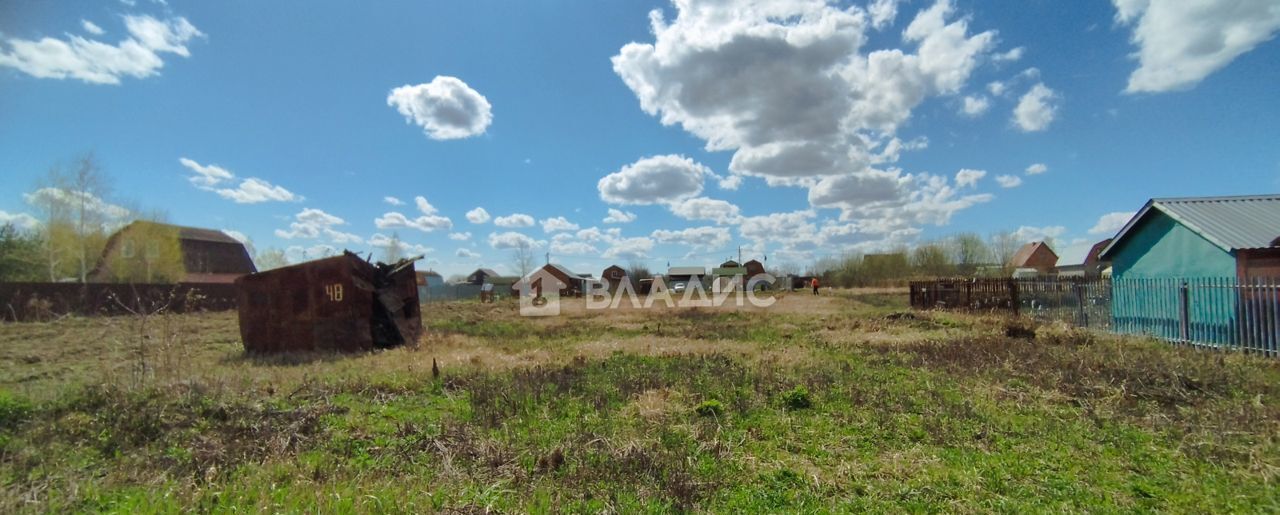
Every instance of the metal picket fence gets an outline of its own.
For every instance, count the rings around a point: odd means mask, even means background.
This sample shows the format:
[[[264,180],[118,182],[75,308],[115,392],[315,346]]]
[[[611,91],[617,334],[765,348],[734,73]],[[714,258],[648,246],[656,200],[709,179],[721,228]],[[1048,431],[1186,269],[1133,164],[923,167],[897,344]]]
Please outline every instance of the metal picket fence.
[[[1114,299],[1112,307],[1115,332],[1126,334],[1144,334],[1175,342],[1216,347],[1236,348],[1275,356],[1280,349],[1280,283],[1275,279],[1254,278],[1243,282],[1232,277],[1118,279],[1113,285]]]
[[[911,305],[916,308],[1008,311],[1041,320],[1061,321],[1082,327],[1106,330],[1122,334],[1147,335],[1173,342],[1220,348],[1231,348],[1280,357],[1280,278],[1254,278],[1244,281],[1231,277],[1183,278],[1088,279],[1035,278],[1031,279],[972,279],[921,281],[910,283]]]

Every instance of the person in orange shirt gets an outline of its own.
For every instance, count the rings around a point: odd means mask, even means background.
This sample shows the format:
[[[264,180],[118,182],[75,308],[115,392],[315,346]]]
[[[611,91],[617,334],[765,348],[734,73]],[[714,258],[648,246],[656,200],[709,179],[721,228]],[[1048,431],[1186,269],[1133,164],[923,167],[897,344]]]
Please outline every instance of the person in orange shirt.
[[[819,287],[819,281],[817,277],[815,277],[811,280],[811,284],[813,291],[813,295],[818,295]]]

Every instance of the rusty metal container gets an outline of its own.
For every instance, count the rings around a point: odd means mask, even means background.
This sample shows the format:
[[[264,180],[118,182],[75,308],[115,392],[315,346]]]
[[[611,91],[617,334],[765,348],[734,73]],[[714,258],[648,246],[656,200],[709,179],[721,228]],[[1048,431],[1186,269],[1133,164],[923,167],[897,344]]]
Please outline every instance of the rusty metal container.
[[[241,338],[247,352],[260,353],[311,351],[364,351],[416,342],[422,327],[413,261],[420,258],[406,260],[393,264],[372,264],[352,253],[243,276],[236,280]]]

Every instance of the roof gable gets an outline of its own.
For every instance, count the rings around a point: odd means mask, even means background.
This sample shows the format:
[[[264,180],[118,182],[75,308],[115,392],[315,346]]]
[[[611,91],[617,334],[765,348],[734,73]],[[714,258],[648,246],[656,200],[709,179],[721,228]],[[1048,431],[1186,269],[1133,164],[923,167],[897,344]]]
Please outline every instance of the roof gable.
[[[1123,245],[1127,235],[1154,211],[1160,212],[1226,252],[1245,249],[1275,248],[1280,239],[1280,195],[1255,195],[1251,196],[1213,197],[1158,198],[1149,200],[1137,214],[1126,224],[1101,253],[1100,258],[1109,260],[1113,251]]]
[[[1041,241],[1027,243],[1017,250],[1010,262],[1013,267],[1020,267],[1033,266],[1029,264],[1033,259],[1047,259],[1051,258],[1055,263],[1058,257],[1048,245]]]

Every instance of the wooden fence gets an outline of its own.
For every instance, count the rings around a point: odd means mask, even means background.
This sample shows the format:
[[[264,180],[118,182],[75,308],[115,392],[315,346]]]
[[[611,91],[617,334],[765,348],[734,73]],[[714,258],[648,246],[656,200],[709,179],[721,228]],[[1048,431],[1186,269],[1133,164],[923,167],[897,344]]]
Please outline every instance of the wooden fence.
[[[236,309],[236,287],[232,284],[204,284],[194,283],[160,284],[72,283],[0,283],[0,320],[14,321],[46,320],[70,314],[81,315],[117,315],[143,311],[152,312],[162,309],[169,312],[214,311]]]
[[[919,281],[910,284],[911,305],[918,309],[996,310],[1026,315],[1042,320],[1060,320],[1082,327],[1104,329],[1123,334],[1147,335],[1174,342],[1203,346],[1233,348],[1275,356],[1280,354],[1280,278],[1239,280],[1233,277],[1203,277],[1199,278],[1147,278],[1110,280],[1106,279],[974,279]]]

